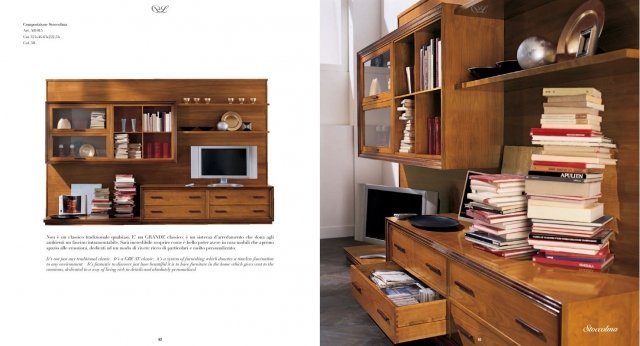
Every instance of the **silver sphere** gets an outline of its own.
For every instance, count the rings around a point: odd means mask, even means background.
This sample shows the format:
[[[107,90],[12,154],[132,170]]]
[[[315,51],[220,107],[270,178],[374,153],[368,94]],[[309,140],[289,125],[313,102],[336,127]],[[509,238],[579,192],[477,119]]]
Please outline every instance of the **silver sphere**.
[[[217,129],[220,131],[227,131],[229,126],[228,125],[227,123],[223,121],[219,121],[217,124]]]
[[[556,58],[556,47],[551,42],[539,37],[533,36],[525,39],[519,46],[517,52],[517,60],[520,66],[525,69],[541,66],[554,63]]]

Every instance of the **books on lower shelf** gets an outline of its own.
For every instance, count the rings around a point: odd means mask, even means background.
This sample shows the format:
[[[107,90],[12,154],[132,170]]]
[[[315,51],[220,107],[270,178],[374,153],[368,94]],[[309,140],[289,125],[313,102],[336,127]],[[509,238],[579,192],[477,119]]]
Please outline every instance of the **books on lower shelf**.
[[[132,174],[116,174],[114,184],[113,213],[114,217],[134,217],[135,198],[137,194],[137,190],[135,182],[135,179]]]
[[[414,99],[402,99],[400,107],[397,108],[397,110],[402,112],[398,119],[405,122],[402,139],[401,138],[398,152],[405,153],[413,153],[415,150],[415,138],[414,115]]]
[[[129,139],[129,135],[125,133],[121,133],[119,134],[115,134],[114,139],[114,155],[116,159],[127,159],[129,156],[128,151]]]
[[[542,127],[531,129],[532,143],[544,146],[541,153],[532,154],[532,164],[525,181],[525,192],[528,197],[527,215],[532,219],[532,229],[527,242],[540,252],[533,257],[533,262],[599,270],[606,268],[615,257],[610,253],[608,243],[612,232],[609,225],[613,217],[604,214],[604,204],[599,202],[605,165],[615,165],[617,160],[613,157],[615,144],[600,131],[601,111],[604,111],[601,94],[597,89],[586,87],[582,88],[544,88],[542,94],[547,97],[541,121]]]
[[[470,202],[465,203],[466,215],[473,219],[473,224],[465,235],[465,239],[472,243],[475,247],[498,256],[517,258],[530,257],[535,251],[528,242],[528,237],[531,227],[527,214],[526,205],[526,197],[524,193],[524,176],[509,174],[484,174],[469,176],[469,186],[471,191],[465,195]]]
[[[94,195],[91,204],[91,218],[109,218],[109,213],[112,209],[112,205],[110,197],[110,192],[109,188],[96,187],[94,191]]]

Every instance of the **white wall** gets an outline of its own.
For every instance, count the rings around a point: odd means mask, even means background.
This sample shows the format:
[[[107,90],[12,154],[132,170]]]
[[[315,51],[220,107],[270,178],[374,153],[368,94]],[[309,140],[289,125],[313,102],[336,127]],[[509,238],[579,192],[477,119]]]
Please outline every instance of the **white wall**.
[[[355,127],[357,111],[356,89],[357,73],[357,52],[397,27],[397,15],[413,4],[414,0],[344,0],[348,8],[348,61],[343,68],[335,64],[330,65],[326,64],[321,65],[320,110],[321,124],[320,147],[321,183],[320,238],[353,237],[355,227],[360,221],[356,219],[357,211],[361,208],[358,184],[368,183],[397,186],[399,181],[398,165],[391,163],[357,157],[357,132]],[[336,20],[323,15],[334,13],[336,0],[321,0],[321,42],[335,53],[341,45],[332,43],[328,38],[337,36],[335,28],[324,28],[336,24]],[[324,61],[336,60],[327,55],[328,51],[322,54]]]

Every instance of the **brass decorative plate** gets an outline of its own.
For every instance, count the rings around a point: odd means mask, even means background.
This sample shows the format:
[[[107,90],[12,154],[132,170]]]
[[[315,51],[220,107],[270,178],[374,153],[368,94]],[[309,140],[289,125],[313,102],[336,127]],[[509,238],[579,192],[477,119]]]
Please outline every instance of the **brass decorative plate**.
[[[556,54],[565,54],[575,56],[579,49],[581,34],[583,31],[595,26],[596,27],[595,40],[599,37],[602,31],[604,23],[604,6],[600,0],[590,0],[575,10],[565,25],[559,37]]]
[[[224,113],[221,119],[223,121],[228,124],[228,131],[235,131],[241,128],[242,126],[242,120],[241,116],[237,113],[232,111],[227,111],[229,112]]]

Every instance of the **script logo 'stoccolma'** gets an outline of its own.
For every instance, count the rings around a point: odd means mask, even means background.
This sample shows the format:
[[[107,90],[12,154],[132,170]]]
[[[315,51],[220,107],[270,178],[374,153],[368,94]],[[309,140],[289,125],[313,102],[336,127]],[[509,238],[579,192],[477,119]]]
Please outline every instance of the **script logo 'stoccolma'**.
[[[161,5],[153,5],[151,8],[154,13],[166,13],[169,6],[170,5],[159,6]]]

